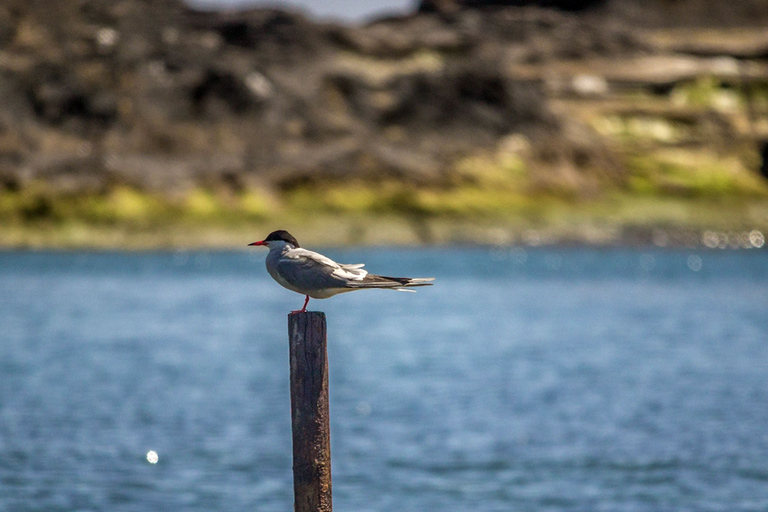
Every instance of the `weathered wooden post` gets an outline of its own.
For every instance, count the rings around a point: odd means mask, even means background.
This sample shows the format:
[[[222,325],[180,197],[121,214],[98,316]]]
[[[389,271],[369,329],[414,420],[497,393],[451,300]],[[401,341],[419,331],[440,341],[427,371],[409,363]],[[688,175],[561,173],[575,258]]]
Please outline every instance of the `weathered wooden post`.
[[[332,512],[332,493],[330,439],[326,320],[324,312],[307,312],[289,313],[288,319],[290,350],[290,378],[293,451],[294,505],[295,512]]]

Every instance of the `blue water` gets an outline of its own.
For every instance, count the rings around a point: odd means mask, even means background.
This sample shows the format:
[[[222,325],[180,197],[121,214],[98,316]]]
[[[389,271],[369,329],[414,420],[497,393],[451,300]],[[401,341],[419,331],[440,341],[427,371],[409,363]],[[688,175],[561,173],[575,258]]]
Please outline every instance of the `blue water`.
[[[328,316],[334,508],[339,511],[768,511],[768,252],[755,250],[718,252],[593,250],[430,249],[330,251],[328,255],[382,273],[437,277],[436,286],[412,294],[367,290],[309,304]],[[0,253],[0,511],[292,511],[292,488],[286,312],[301,306],[302,297],[279,287],[265,273],[262,251],[224,253]],[[159,455],[156,465],[146,461],[150,449]]]

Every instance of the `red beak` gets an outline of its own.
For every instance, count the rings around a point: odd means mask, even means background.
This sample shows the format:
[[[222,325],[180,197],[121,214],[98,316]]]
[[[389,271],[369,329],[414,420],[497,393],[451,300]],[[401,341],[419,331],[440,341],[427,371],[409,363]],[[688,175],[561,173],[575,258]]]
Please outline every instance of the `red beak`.
[[[249,246],[262,246],[266,245],[264,241],[258,241],[256,242],[254,242],[247,245]]]

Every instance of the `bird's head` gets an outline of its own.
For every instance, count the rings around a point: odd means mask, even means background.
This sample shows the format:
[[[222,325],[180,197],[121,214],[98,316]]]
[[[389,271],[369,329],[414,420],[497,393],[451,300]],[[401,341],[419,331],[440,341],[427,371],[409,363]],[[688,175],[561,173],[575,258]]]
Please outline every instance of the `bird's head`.
[[[248,244],[250,246],[263,246],[270,247],[271,242],[280,242],[279,245],[290,244],[296,248],[300,247],[295,237],[294,238],[291,234],[284,230],[278,230],[271,233],[263,240],[255,242]]]

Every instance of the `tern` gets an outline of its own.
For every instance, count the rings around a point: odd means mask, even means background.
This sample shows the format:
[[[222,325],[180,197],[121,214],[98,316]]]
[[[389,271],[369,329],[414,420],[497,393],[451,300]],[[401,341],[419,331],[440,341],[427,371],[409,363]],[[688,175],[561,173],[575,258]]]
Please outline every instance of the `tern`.
[[[292,313],[305,312],[310,298],[323,299],[342,293],[363,289],[389,289],[401,291],[413,291],[406,288],[432,285],[433,278],[421,278],[389,277],[371,274],[363,269],[364,264],[340,264],[321,254],[300,247],[296,238],[283,229],[271,233],[263,240],[247,244],[251,246],[266,246],[269,250],[266,260],[267,271],[279,285],[306,296],[302,309],[293,311]]]

